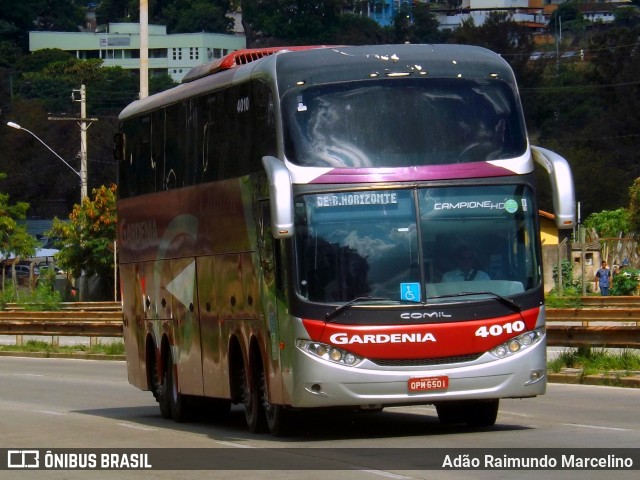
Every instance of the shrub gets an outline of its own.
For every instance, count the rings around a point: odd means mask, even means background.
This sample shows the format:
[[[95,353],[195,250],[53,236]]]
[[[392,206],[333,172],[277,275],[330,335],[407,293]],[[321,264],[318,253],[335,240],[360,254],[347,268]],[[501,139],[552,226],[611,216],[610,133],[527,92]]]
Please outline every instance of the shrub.
[[[612,287],[610,291],[611,295],[622,296],[635,294],[638,288],[638,283],[640,278],[638,270],[630,269],[625,269],[614,277]]]

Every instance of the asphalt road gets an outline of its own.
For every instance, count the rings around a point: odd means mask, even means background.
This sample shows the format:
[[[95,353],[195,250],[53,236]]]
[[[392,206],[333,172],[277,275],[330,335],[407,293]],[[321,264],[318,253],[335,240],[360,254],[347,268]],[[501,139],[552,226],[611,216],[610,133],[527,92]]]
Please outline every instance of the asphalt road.
[[[137,471],[0,471],[0,478],[66,478],[229,478],[241,474],[243,479],[266,478],[277,475],[279,479],[297,478],[312,479],[341,478],[356,479],[397,478],[439,479],[444,478],[554,478],[597,479],[604,478],[637,478],[639,472],[590,470],[586,471],[441,470],[401,468],[406,454],[408,465],[415,465],[411,452],[445,451],[455,455],[463,449],[490,449],[491,454],[510,455],[518,448],[537,448],[552,449],[607,448],[607,453],[625,452],[625,448],[640,446],[640,389],[550,384],[546,395],[533,399],[503,400],[496,427],[490,429],[470,430],[463,426],[441,426],[432,406],[392,408],[376,414],[317,414],[299,418],[297,435],[283,439],[247,433],[241,408],[234,407],[229,417],[218,421],[204,420],[188,424],[178,424],[161,418],[156,404],[149,392],[142,392],[127,383],[125,362],[0,357],[0,449],[76,449],[126,448],[136,452],[146,448],[164,448],[168,455],[185,456],[177,461],[178,469],[187,468],[204,455],[217,454],[222,466],[234,461],[233,468],[247,468],[241,472],[216,470],[180,472],[171,470]]]

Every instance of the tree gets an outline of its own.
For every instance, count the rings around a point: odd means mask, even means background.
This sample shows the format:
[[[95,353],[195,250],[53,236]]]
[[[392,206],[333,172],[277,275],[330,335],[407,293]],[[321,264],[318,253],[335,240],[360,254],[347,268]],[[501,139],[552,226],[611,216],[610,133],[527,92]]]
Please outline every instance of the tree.
[[[504,57],[512,67],[520,85],[526,84],[539,78],[540,71],[532,78],[533,68],[528,60],[534,48],[533,38],[528,29],[521,24],[514,21],[511,15],[505,12],[491,12],[483,24],[476,27],[473,20],[465,22],[460,28],[453,32],[450,40],[454,43],[478,45],[493,51]]]
[[[14,67],[16,71],[23,73],[34,72],[39,72],[46,68],[49,65],[55,62],[62,62],[69,61],[76,58],[69,52],[54,48],[52,49],[43,49],[35,51],[18,59],[15,63]]]
[[[56,255],[57,263],[61,268],[70,272],[77,278],[84,272],[87,276],[98,275],[107,283],[112,283],[113,279],[114,257],[114,244],[117,232],[116,223],[116,208],[117,188],[114,184],[109,187],[103,186],[92,191],[93,198],[87,198],[80,204],[75,205],[68,221],[62,221],[55,218],[50,236],[55,239],[54,244],[61,251]]]
[[[234,20],[226,15],[230,9],[230,2],[227,0],[176,0],[162,10],[162,15],[166,20],[168,33],[206,32],[219,33],[229,33],[233,32]]]
[[[624,208],[620,208],[613,211],[605,210],[589,215],[585,222],[585,226],[588,228],[593,228],[600,238],[613,238],[629,232],[629,211]]]
[[[552,32],[559,32],[561,24],[563,30],[567,29],[575,22],[583,22],[583,16],[580,10],[580,6],[578,2],[572,0],[559,4],[557,9],[553,11],[550,16],[548,25]]]
[[[9,203],[9,195],[0,192],[0,255],[3,260],[7,259],[12,255],[16,257],[28,257],[34,254],[37,243],[36,239],[28,233],[25,226],[19,224],[17,220],[24,220],[29,207],[28,203],[20,202],[13,204]],[[6,179],[6,174],[0,172],[0,180]]]
[[[402,43],[406,42],[415,43],[436,43],[442,41],[444,37],[439,30],[439,24],[437,18],[430,10],[429,6],[422,3],[418,3],[411,6],[407,3],[403,3],[393,18],[393,25],[391,29],[394,42]]]
[[[33,10],[36,30],[55,31],[79,31],[79,29],[84,23],[84,16],[85,10],[79,1],[73,0],[31,0],[34,5]]]
[[[338,17],[338,21],[332,32],[330,43],[341,45],[356,45],[379,44],[384,43],[388,40],[384,31],[376,21],[367,17],[354,14],[345,14]]]
[[[96,11],[96,15],[98,24],[103,25],[116,22],[127,22],[138,21],[139,17],[139,0],[101,0],[98,4]],[[152,1],[149,3],[150,11],[153,11],[153,7],[156,2]]]
[[[331,35],[340,15],[340,9],[346,3],[342,0],[242,0],[243,22],[256,37],[260,34],[262,38],[277,39],[281,42],[292,45],[298,45],[322,43],[330,43]],[[271,39],[263,43],[273,43]]]
[[[633,183],[629,190],[630,201],[629,206],[629,227],[631,232],[638,234],[640,234],[640,178],[636,178]]]

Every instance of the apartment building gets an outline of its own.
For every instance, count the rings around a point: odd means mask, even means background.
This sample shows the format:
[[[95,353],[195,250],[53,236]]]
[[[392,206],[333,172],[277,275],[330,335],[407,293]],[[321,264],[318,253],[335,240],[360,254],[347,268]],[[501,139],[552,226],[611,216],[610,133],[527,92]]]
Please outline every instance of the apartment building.
[[[411,6],[416,3],[424,3],[429,4],[431,9],[436,16],[442,30],[455,30],[465,21],[472,20],[477,27],[483,24],[491,12],[500,11],[509,13],[515,21],[522,23],[534,30],[541,30],[545,28],[550,14],[561,4],[567,0],[461,0],[457,2],[453,0],[380,0],[373,2],[367,2],[367,10],[363,13],[383,26],[391,25],[393,18],[404,4],[411,10]],[[632,0],[599,0],[592,3],[586,2],[580,4],[580,9],[587,21],[594,22],[609,23],[613,22],[615,9],[621,6],[630,5]]]
[[[180,82],[191,68],[211,61],[233,51],[245,48],[246,44],[244,34],[193,33],[167,34],[165,25],[149,25],[148,45],[149,49],[149,76],[168,73],[174,81]],[[140,63],[140,28],[138,23],[110,23],[105,31],[87,32],[30,32],[29,49],[33,51],[48,48],[55,48],[73,53],[79,59],[99,58],[104,61],[103,65],[108,67],[117,66],[138,72]]]

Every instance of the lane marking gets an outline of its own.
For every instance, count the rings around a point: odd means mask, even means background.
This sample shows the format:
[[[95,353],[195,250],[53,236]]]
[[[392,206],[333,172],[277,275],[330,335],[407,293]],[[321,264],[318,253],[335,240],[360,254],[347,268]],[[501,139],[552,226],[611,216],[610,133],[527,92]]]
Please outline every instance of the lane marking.
[[[530,418],[534,416],[529,414],[518,413],[506,411],[500,411],[500,414],[508,415],[517,417]]]
[[[241,444],[234,442],[216,440],[216,443],[223,445],[226,445],[231,447],[244,448],[258,448],[260,447],[255,447],[248,445]]]
[[[66,413],[52,411],[48,410],[33,410],[34,412],[51,415],[60,416],[64,416],[65,414]]]
[[[128,428],[145,431],[154,431],[158,429],[151,427],[145,427],[133,424],[125,423],[118,423],[118,425]]]
[[[361,472],[368,473],[385,477],[397,479],[409,479],[414,477],[403,476],[405,475],[394,474],[389,472],[388,472],[372,469],[362,469]]]
[[[592,425],[578,424],[566,423],[561,424],[565,426],[577,427],[595,429],[603,430],[622,431],[633,431],[630,429],[623,428],[609,427],[598,426]]]
[[[14,373],[11,375],[15,376],[26,377],[43,377],[46,375],[40,374],[22,373]]]

